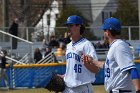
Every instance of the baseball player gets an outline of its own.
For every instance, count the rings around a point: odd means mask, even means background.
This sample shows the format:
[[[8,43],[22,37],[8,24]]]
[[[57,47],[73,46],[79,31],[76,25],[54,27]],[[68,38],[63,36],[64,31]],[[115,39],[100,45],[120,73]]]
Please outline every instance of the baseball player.
[[[103,25],[102,28],[104,31],[104,36],[106,41],[106,39],[108,40],[110,45],[108,46],[110,47],[107,55],[105,63],[103,62],[98,62],[89,56],[85,56],[89,58],[86,59],[88,60],[83,59],[86,57],[84,56],[82,56],[82,60],[85,62],[92,63],[96,64],[98,67],[104,67],[104,71],[105,83],[104,81],[106,91],[107,91],[110,93],[140,93],[140,85],[138,72],[135,65],[133,61],[132,53],[131,52],[128,44],[119,38],[119,36],[121,33],[121,25],[119,20],[115,18],[109,18],[105,20]]]
[[[83,31],[84,33],[85,27],[83,26],[83,22],[82,18],[76,15],[71,15],[73,16],[69,16],[65,24],[68,28],[68,32],[70,33],[71,37],[71,42],[67,45],[66,50],[66,72],[64,76],[64,80],[66,85],[65,91],[64,89],[63,93],[93,93],[92,88],[92,87],[91,83],[95,81],[95,73],[99,72],[98,71],[98,67],[94,65],[90,68],[86,68],[90,64],[86,64],[84,65],[81,60],[81,56],[84,54],[89,55],[94,58],[92,59],[98,60],[97,57],[95,50],[91,42],[86,39],[87,38],[82,37]]]

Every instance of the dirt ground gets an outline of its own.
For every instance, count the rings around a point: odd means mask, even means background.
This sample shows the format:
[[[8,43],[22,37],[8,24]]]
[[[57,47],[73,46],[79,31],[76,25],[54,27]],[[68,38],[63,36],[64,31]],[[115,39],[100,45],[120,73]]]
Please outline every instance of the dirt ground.
[[[52,93],[54,92],[50,92],[45,89],[39,88],[37,89],[9,89],[11,90],[4,89],[0,89],[0,93]],[[104,86],[102,85],[94,85],[93,87],[94,93],[106,93],[108,92],[105,92]]]

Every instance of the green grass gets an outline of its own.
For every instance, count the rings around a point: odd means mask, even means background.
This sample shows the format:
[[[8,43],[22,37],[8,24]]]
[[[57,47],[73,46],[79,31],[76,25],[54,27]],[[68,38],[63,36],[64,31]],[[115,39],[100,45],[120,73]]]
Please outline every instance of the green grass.
[[[49,92],[48,90],[41,88],[36,88],[34,89],[9,89],[11,90],[4,89],[0,89],[0,93],[55,93],[53,92]],[[108,92],[105,92],[104,86],[102,85],[94,85],[93,88],[94,93],[106,93]]]

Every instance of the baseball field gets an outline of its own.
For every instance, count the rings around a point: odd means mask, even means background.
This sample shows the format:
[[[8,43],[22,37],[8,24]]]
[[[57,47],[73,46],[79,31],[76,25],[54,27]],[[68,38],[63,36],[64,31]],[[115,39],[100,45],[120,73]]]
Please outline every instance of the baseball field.
[[[9,89],[11,90],[4,89],[0,89],[0,93],[52,93],[54,92],[50,92],[45,89],[41,88],[37,88],[39,89]],[[104,86],[102,85],[94,85],[93,87],[94,93],[106,93],[108,92],[105,92]]]

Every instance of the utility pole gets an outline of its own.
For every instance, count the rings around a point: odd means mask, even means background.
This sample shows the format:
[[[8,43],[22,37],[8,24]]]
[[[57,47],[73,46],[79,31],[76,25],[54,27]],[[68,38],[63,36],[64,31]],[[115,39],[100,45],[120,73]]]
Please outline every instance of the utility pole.
[[[2,0],[2,5],[3,19],[3,31],[7,32],[8,31],[9,23],[8,10],[8,0]],[[6,38],[3,34],[3,39],[5,42]]]
[[[140,39],[140,0],[138,0],[138,9],[139,21],[139,41]]]
[[[6,30],[9,25],[8,10],[8,0],[4,0],[2,1],[3,5],[3,28],[4,26],[3,30],[6,31]]]
[[[47,17],[48,31],[47,38],[49,42],[50,40],[50,18],[51,14],[50,14],[48,14]],[[50,8],[50,13],[51,13],[51,9]]]

